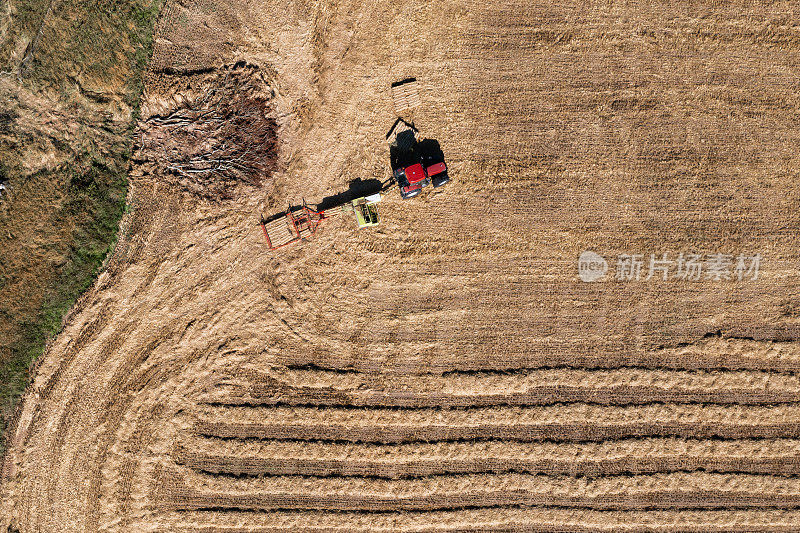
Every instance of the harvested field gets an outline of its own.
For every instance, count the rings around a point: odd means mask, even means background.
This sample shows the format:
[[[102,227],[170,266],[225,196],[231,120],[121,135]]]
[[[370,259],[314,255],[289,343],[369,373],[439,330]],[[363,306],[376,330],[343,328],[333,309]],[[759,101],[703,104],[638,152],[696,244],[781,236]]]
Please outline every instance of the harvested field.
[[[169,146],[170,136],[154,128],[195,90],[238,65],[257,78],[265,119],[278,133],[262,171],[190,181],[169,173],[168,160],[142,156],[135,166],[121,240],[107,270],[75,309],[43,358],[18,416],[3,469],[3,523],[19,531],[388,532],[522,531],[705,532],[796,531],[800,518],[800,187],[800,84],[800,18],[792,2],[474,2],[227,3],[205,0],[168,3],[161,17],[142,110],[141,137]],[[270,253],[257,222],[305,199],[311,204],[343,191],[354,178],[384,180],[390,175],[386,135],[399,106],[425,137],[440,141],[454,180],[441,191],[403,202],[393,190],[381,202],[382,225],[360,232],[344,216],[324,222],[312,240]],[[758,278],[580,281],[577,260],[585,249],[612,259],[622,254],[761,254]],[[393,94],[391,83],[414,77],[414,94]]]

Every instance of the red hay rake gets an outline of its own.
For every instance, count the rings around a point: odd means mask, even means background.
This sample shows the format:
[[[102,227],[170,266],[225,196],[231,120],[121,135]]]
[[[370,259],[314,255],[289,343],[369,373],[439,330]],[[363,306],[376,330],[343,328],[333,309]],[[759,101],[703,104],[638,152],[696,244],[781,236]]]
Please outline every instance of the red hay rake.
[[[327,217],[324,211],[319,212],[312,209],[304,202],[302,207],[293,211],[290,205],[284,216],[268,221],[261,217],[261,226],[271,251],[282,247],[296,242],[315,234],[318,226]]]

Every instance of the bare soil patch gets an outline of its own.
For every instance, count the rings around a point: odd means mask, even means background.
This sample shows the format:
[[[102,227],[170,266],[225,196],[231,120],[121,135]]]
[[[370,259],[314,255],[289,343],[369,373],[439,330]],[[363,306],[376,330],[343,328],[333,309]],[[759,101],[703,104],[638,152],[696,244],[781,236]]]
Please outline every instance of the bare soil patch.
[[[258,68],[241,63],[202,74],[179,75],[182,80],[168,84],[175,90],[168,100],[177,104],[176,108],[161,109],[158,114],[148,116],[140,127],[142,133],[139,146],[135,157],[141,172],[161,176],[168,182],[201,197],[208,198],[231,198],[238,183],[257,186],[277,168],[277,126],[271,107],[272,91]]]

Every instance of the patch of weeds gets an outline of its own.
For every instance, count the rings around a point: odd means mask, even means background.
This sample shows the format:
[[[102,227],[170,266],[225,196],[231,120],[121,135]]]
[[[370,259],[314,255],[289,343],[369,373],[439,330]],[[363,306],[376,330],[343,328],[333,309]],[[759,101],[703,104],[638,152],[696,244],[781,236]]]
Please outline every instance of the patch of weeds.
[[[11,110],[6,110],[4,111],[0,111],[0,134],[6,134],[11,132],[14,121],[18,118],[15,112]]]
[[[59,268],[54,282],[46,293],[38,315],[27,321],[22,322],[19,340],[11,348],[11,358],[0,366],[0,404],[6,413],[13,412],[13,406],[28,382],[28,369],[43,351],[47,341],[60,331],[63,318],[81,294],[91,287],[114,243],[119,222],[125,208],[125,193],[127,182],[125,169],[127,161],[120,155],[110,163],[99,160],[91,160],[82,171],[73,173],[66,191],[67,198],[57,217],[75,223],[75,227],[66,260]],[[4,431],[7,420],[0,420],[0,430]]]
[[[18,0],[13,3],[12,17],[8,32],[0,44],[0,66],[2,70],[12,69],[17,66],[10,63],[12,54],[16,48],[20,39],[31,40],[40,29],[51,0]]]
[[[5,430],[18,399],[29,382],[28,370],[44,350],[47,341],[60,331],[63,318],[79,297],[91,286],[116,241],[119,222],[126,208],[127,174],[142,87],[142,73],[151,55],[155,22],[161,4],[161,0],[101,0],[94,2],[79,0],[62,0],[51,13],[44,27],[41,41],[32,55],[25,77],[26,85],[36,89],[46,89],[56,98],[68,100],[75,90],[76,79],[69,77],[80,71],[81,81],[122,95],[131,108],[132,119],[115,133],[99,140],[93,128],[82,128],[75,137],[64,136],[63,149],[77,155],[69,164],[51,172],[51,182],[65,184],[58,192],[65,198],[56,212],[41,213],[66,228],[73,228],[69,241],[57,243],[66,260],[54,267],[53,279],[34,289],[43,292],[42,305],[30,316],[0,317],[13,319],[18,326],[17,340],[4,346],[0,338],[0,352],[9,354],[0,363],[0,412],[6,415],[0,417],[0,456],[3,452]],[[37,33],[48,1],[19,0],[17,8],[29,10],[12,21],[17,33]],[[17,128],[13,133],[19,142],[37,142],[32,133]],[[0,127],[16,128],[12,117],[0,116]],[[75,116],[97,117],[89,111]],[[4,57],[0,49],[0,64]]]
[[[131,16],[137,22],[130,34],[130,40],[133,46],[133,50],[129,55],[135,72],[143,72],[146,65],[152,55],[153,47],[154,28],[158,13],[161,7],[161,1],[155,1],[143,6],[135,5]],[[139,118],[140,97],[142,93],[142,75],[131,77],[125,96],[125,103],[134,110],[131,125],[135,125]]]
[[[58,9],[53,10],[43,30],[42,38],[26,70],[26,79],[38,87],[54,89],[65,96],[73,91],[76,77],[91,90],[97,87],[117,87],[126,83],[133,86],[126,94],[130,107],[139,98],[134,94],[139,88],[142,69],[149,59],[152,45],[152,36],[156,18],[161,6],[161,0],[130,0],[124,1],[100,0],[92,2],[81,0],[59,0]]]

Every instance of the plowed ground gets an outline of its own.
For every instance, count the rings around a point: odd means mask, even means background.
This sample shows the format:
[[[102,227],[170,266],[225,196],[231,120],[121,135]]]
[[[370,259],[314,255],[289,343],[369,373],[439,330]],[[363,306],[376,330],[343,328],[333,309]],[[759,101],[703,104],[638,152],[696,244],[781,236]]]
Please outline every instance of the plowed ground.
[[[157,175],[139,172],[132,185],[122,239],[109,266],[44,356],[20,413],[3,471],[6,521],[22,532],[45,531],[343,531],[795,531],[800,520],[800,274],[800,120],[800,19],[793,3],[459,1],[173,3],[162,13],[143,119],[170,109],[185,77],[242,61],[258,67],[274,92],[268,111],[279,126],[280,169],[257,186],[239,186],[228,200],[206,200]],[[390,83],[417,77],[421,103],[407,114],[424,136],[440,140],[454,181],[441,192],[402,202],[395,191],[385,196],[380,227],[359,231],[344,217],[325,222],[314,239],[275,254],[268,250],[256,221],[304,198],[313,203],[347,188],[349,180],[389,177],[386,131],[395,119]],[[576,257],[587,248],[604,254],[681,252],[762,254],[757,281],[579,281]]]

